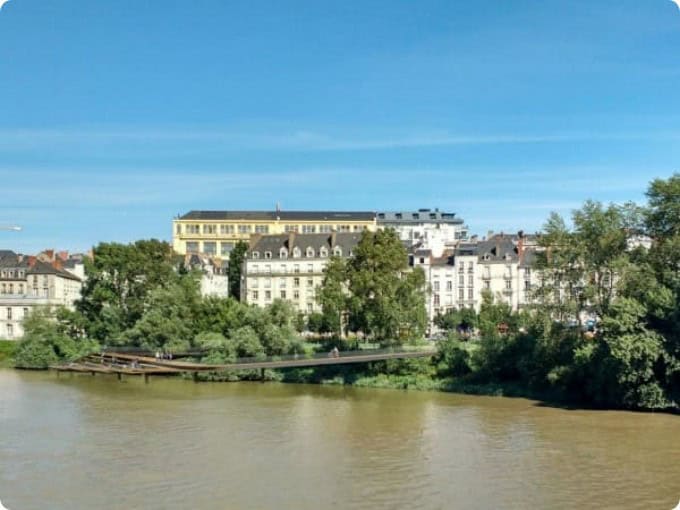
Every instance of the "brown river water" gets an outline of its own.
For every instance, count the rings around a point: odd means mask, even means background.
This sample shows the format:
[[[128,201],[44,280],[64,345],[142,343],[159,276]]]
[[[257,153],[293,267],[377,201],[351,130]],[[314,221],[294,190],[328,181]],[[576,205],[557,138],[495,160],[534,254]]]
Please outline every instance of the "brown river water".
[[[660,414],[555,409],[528,400],[435,393],[267,383],[195,383],[176,379],[152,378],[148,385],[138,378],[118,381],[113,377],[0,370],[0,501],[10,510],[99,509],[461,509],[673,509],[680,498],[680,417]]]

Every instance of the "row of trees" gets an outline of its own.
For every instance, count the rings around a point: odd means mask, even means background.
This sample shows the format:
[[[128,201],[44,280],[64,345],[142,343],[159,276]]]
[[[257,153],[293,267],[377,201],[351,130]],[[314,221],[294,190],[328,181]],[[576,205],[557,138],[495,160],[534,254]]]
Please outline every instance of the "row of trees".
[[[465,324],[481,329],[481,342],[473,348],[460,342],[460,334],[454,333],[450,340],[441,344],[440,366],[442,374],[463,377],[476,382],[516,382],[542,392],[548,390],[558,397],[607,407],[662,408],[680,403],[680,173],[667,180],[654,180],[647,189],[648,207],[642,208],[631,204],[606,206],[590,201],[573,213],[571,227],[558,215],[552,214],[545,226],[536,265],[542,277],[535,292],[536,306],[517,313],[487,295],[478,315],[469,311],[452,313],[438,321],[452,331],[462,331]],[[600,318],[595,334],[586,333],[580,320],[587,313]],[[652,243],[649,249],[630,245],[628,241],[638,235],[650,236]],[[501,323],[508,327],[504,335],[497,326]]]

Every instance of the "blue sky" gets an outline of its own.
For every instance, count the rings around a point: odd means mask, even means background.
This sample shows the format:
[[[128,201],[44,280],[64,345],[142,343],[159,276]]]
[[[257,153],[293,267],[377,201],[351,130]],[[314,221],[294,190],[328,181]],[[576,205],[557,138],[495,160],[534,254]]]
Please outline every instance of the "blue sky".
[[[669,0],[314,1],[264,2],[125,0],[10,0],[0,11],[0,224],[20,224],[22,233],[0,232],[0,247],[29,253],[48,247],[83,250],[100,241],[171,237],[171,217],[192,209],[272,209],[277,201],[286,209],[387,210],[432,207],[458,212],[475,232],[536,230],[552,210],[567,214],[587,198],[609,201],[642,200],[647,181],[680,171],[680,10]]]

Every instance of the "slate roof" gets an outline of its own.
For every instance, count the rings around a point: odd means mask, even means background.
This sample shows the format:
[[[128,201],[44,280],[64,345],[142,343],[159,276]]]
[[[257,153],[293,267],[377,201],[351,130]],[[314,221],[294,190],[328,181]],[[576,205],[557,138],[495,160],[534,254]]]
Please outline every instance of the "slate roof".
[[[225,220],[236,221],[240,220],[247,221],[275,221],[277,218],[282,221],[373,221],[376,216],[376,212],[360,211],[246,211],[191,211],[180,217],[181,220],[203,220],[214,221]]]
[[[56,268],[50,264],[35,259],[33,266],[29,264],[29,258],[25,256],[20,259],[18,255],[14,254],[11,256],[0,257],[0,267],[16,269],[26,269],[26,275],[57,275],[64,278],[76,281],[82,281],[77,276],[65,270]]]
[[[255,236],[251,239],[251,246],[247,253],[250,260],[253,252],[258,252],[260,259],[264,259],[264,252],[271,252],[271,259],[280,259],[280,252],[281,248],[286,248],[289,254],[288,258],[292,258],[290,254],[295,247],[300,248],[304,259],[307,248],[310,247],[314,250],[316,258],[322,247],[328,248],[330,256],[334,247],[339,246],[342,250],[343,256],[347,256],[352,249],[357,246],[361,238],[361,233],[308,234],[296,234],[298,233]]]
[[[510,260],[514,261],[518,261],[518,249],[510,236],[496,236],[486,240],[478,241],[477,245],[479,260],[482,262],[506,262],[506,255],[510,255]]]

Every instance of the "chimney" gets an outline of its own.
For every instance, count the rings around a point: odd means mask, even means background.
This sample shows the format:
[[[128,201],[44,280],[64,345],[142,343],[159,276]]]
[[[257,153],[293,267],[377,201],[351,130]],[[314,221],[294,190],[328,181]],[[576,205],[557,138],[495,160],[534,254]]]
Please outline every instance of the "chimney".
[[[336,246],[337,240],[337,233],[334,229],[331,234],[330,242],[331,248],[332,249]]]
[[[519,231],[518,234],[518,239],[517,248],[518,252],[519,264],[521,265],[523,264],[524,254],[524,238],[523,231]]]
[[[291,257],[295,241],[295,232],[291,230],[288,234],[288,250],[290,254]]]
[[[33,267],[35,266],[37,260],[36,256],[28,256],[28,266],[32,268]]]
[[[59,253],[58,251],[57,257],[63,262],[67,261],[68,259],[68,251],[60,251]]]

